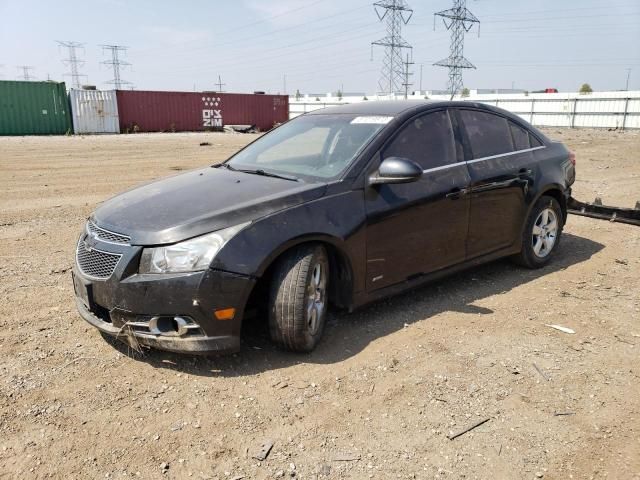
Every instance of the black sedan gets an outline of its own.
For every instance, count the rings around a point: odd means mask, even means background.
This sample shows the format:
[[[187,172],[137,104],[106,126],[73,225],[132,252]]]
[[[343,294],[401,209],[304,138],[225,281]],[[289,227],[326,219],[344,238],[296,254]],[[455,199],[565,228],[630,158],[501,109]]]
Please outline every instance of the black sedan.
[[[528,268],[540,268],[550,261],[555,253],[567,215],[567,202],[575,175],[575,158],[564,145],[552,141],[519,117],[497,108],[469,102],[390,101],[368,102],[320,110],[298,117],[254,141],[226,162],[162,180],[123,193],[101,205],[89,218],[77,244],[73,274],[77,308],[84,319],[104,333],[122,338],[131,345],[194,353],[230,352],[239,350],[242,322],[248,311],[255,311],[268,325],[273,342],[286,349],[308,353],[320,342],[329,305],[350,310],[375,300],[474,265],[509,256]]]

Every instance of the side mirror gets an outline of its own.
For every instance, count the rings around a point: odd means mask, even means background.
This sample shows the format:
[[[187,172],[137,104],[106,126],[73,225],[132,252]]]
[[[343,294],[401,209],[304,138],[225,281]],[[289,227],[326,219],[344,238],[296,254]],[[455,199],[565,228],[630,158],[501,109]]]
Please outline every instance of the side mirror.
[[[377,173],[373,174],[369,179],[369,185],[384,184],[394,184],[415,182],[421,178],[423,171],[419,165],[413,161],[405,158],[397,157],[388,157],[381,163]]]

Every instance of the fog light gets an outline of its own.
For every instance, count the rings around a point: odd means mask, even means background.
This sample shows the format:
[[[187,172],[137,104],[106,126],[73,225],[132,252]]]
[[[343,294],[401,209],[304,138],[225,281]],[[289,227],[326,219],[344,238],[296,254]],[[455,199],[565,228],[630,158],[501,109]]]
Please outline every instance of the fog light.
[[[166,336],[184,336],[188,331],[187,321],[184,318],[176,316],[177,317],[153,317],[149,322],[149,329],[152,334]]]
[[[215,311],[214,313],[215,317],[219,320],[231,320],[234,318],[235,314],[235,308],[226,308],[228,309],[223,309]]]

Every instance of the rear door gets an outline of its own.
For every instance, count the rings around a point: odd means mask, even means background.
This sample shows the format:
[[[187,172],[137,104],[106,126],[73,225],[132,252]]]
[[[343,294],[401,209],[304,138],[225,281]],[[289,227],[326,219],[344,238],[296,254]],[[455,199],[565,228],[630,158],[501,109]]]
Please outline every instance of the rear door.
[[[457,112],[463,134],[465,146],[465,156],[471,178],[469,231],[467,243],[467,257],[473,258],[511,246],[520,241],[520,233],[527,207],[526,200],[528,189],[534,175],[535,163],[534,150],[541,147],[538,141],[531,137],[528,131],[506,117],[486,111],[460,108]],[[532,141],[536,142],[534,147]]]
[[[415,117],[406,123],[380,153],[380,159],[391,157],[402,157],[415,161],[425,170],[421,179],[415,183],[378,185],[367,187],[366,194],[367,226],[367,289],[372,290],[401,282],[413,276],[434,271],[464,260],[469,211],[469,202],[463,191],[469,186],[470,178],[462,156],[462,148],[457,145],[450,116],[447,110],[440,110]]]

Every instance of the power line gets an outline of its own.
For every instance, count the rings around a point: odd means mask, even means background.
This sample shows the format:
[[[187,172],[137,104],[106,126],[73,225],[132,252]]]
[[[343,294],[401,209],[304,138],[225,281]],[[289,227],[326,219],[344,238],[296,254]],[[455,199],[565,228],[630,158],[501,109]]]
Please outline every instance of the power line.
[[[239,42],[246,40],[264,36],[271,36],[282,31],[304,27],[308,24],[317,22],[342,15],[347,12],[358,10],[368,6],[368,3],[359,7],[350,10],[342,11],[339,13],[319,18],[287,27],[277,29],[237,40],[229,40],[222,42],[218,42],[218,38],[226,37],[229,34],[235,34],[240,30],[257,25],[297,12],[301,10],[310,8],[327,0],[317,0],[317,1],[295,8],[284,11],[278,14],[261,19],[250,23],[237,26],[225,31],[220,32],[216,34],[216,42],[214,46],[208,45],[200,45],[189,48],[190,52],[210,49],[213,47],[217,48],[224,45],[234,45]],[[201,44],[201,40],[190,40],[186,41],[176,42],[167,47],[151,47],[140,50],[136,50],[137,54],[160,50],[165,50],[168,48],[184,48],[184,46],[197,42]]]
[[[100,45],[103,47],[103,51],[107,50],[111,52],[111,60],[106,60],[100,63],[112,66],[113,72],[113,79],[107,82],[109,84],[113,84],[116,90],[120,90],[123,85],[130,85],[132,83],[121,79],[120,68],[130,66],[130,63],[120,59],[120,53],[126,53],[128,47],[119,45]]]
[[[451,33],[450,53],[448,58],[439,61],[433,64],[437,66],[447,67],[449,70],[448,90],[452,98],[463,88],[462,69],[475,69],[476,67],[468,60],[463,56],[464,40],[464,35],[472,28],[474,24],[480,22],[466,7],[466,0],[454,0],[453,8],[439,12],[434,15],[434,30],[436,17],[441,17],[445,26]]]
[[[549,21],[572,20],[584,18],[597,18],[624,17],[635,16],[640,15],[640,12],[635,12],[631,13],[609,14],[587,15],[559,16],[544,16],[532,18],[530,17],[510,19],[504,19],[485,21],[489,24],[500,23],[528,22],[541,21]]]
[[[296,42],[291,44],[259,51],[259,56],[264,58],[267,67],[274,64],[273,60],[280,57],[292,58],[306,52],[333,45],[345,45],[346,40],[354,40],[370,36],[372,32],[366,32],[358,35],[351,35],[341,38],[341,35],[332,35],[315,38],[304,42]],[[233,68],[239,65],[253,69],[257,68],[256,61],[252,58],[243,58],[242,60],[238,60],[223,63],[215,62],[215,66],[223,65],[227,68]],[[213,66],[214,62],[202,63],[181,69],[182,72],[193,71],[200,71],[208,66]],[[318,43],[318,45],[301,49],[297,48],[298,46],[307,43]],[[330,42],[323,41],[323,38],[333,38],[337,40]],[[281,51],[283,53],[264,55],[269,52],[277,52]],[[294,49],[291,51],[283,51],[290,48]],[[297,58],[295,63],[300,64]],[[351,30],[358,30],[361,28],[355,28]]]
[[[381,46],[385,47],[385,51],[382,69],[378,87],[380,93],[384,93],[393,94],[402,90],[400,88],[403,84],[403,67],[402,50],[407,49],[411,50],[411,45],[404,40],[401,34],[402,25],[407,25],[413,14],[413,10],[408,6],[405,0],[383,0],[374,3],[374,8],[378,17],[381,22],[386,19],[386,25],[387,33],[385,37],[372,43],[372,51],[374,46]]]
[[[81,83],[80,78],[82,77],[87,78],[87,76],[79,73],[79,67],[85,64],[84,60],[78,59],[76,50],[84,47],[84,44],[72,41],[56,41],[60,46],[68,49],[68,58],[62,60],[62,63],[70,68],[70,73],[64,74],[67,76],[71,76],[73,88],[81,89]]]
[[[21,71],[21,75],[19,78],[25,81],[30,81],[35,80],[35,77],[30,74],[29,72],[34,70],[34,66],[22,65],[17,67],[18,70]]]

